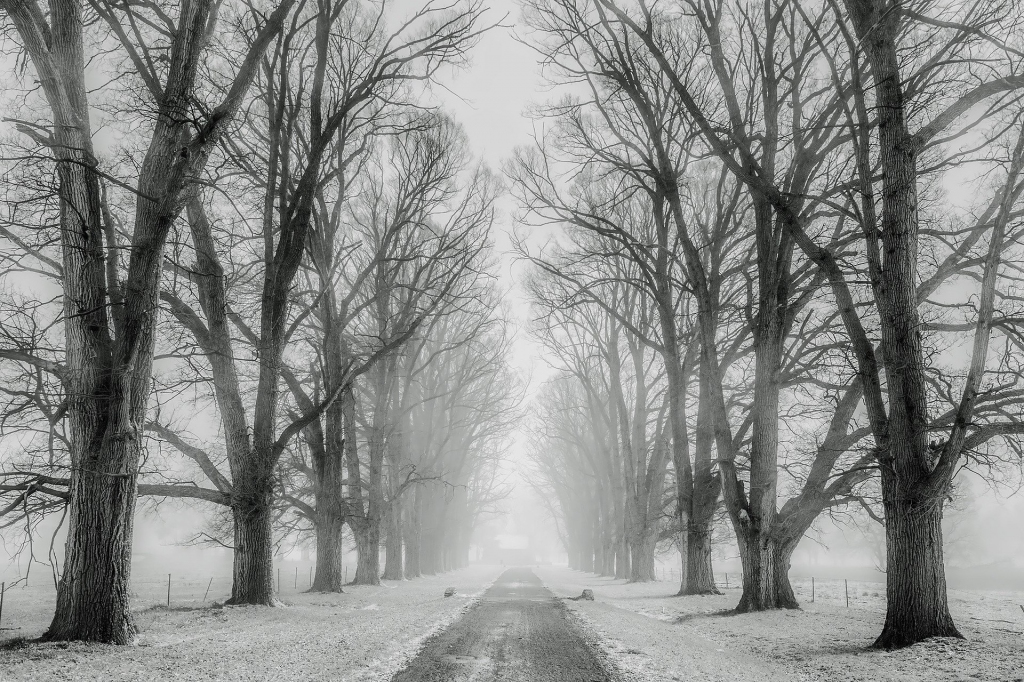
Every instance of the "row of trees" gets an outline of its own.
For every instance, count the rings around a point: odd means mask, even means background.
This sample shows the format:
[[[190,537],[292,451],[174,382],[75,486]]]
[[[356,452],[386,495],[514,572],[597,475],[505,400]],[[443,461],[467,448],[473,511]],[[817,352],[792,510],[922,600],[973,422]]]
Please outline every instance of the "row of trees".
[[[574,564],[640,580],[648,577],[650,529],[667,506],[682,555],[682,593],[714,592],[708,541],[719,503],[735,534],[743,569],[742,611],[798,606],[787,576],[792,552],[822,511],[863,505],[886,524],[887,618],[876,645],[895,648],[933,636],[960,636],[948,611],[942,552],[942,511],[960,467],[990,468],[1018,458],[1022,408],[1018,277],[1024,161],[1024,67],[1020,8],[1015,3],[893,2],[885,0],[646,2],[556,0],[526,4],[530,36],[550,81],[567,94],[541,112],[551,124],[509,167],[525,223],[559,226],[548,246],[520,248],[533,262],[538,335],[558,353],[559,373],[546,390],[534,457],[556,502]]]
[[[489,252],[498,183],[474,161],[459,125],[427,105],[427,88],[441,70],[459,65],[486,27],[480,4],[428,5],[398,23],[379,5],[336,0],[238,1],[184,0],[177,5],[96,0],[3,0],[0,11],[23,88],[7,105],[15,128],[4,142],[4,324],[0,355],[5,397],[0,515],[5,525],[33,524],[50,511],[66,514],[67,535],[54,618],[45,638],[129,643],[137,634],[129,605],[133,517],[138,496],[189,498],[211,504],[230,522],[208,534],[234,550],[232,604],[274,604],[272,562],[276,538],[302,533],[317,539],[315,590],[342,591],[342,528],[353,532],[359,554],[355,583],[380,583],[380,546],[386,544],[385,577],[401,579],[464,565],[473,524],[504,492],[499,466],[515,410],[516,388],[507,371],[508,335],[498,303]]]

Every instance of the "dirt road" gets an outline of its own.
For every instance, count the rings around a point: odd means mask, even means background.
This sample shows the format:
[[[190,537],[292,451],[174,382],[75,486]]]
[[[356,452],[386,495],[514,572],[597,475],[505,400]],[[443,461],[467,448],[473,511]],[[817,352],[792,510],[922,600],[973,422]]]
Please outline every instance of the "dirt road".
[[[423,649],[407,667],[392,678],[393,682],[609,682],[613,680],[576,627],[567,619],[564,607],[528,568],[511,568],[503,573],[478,603],[448,628],[428,640]]]

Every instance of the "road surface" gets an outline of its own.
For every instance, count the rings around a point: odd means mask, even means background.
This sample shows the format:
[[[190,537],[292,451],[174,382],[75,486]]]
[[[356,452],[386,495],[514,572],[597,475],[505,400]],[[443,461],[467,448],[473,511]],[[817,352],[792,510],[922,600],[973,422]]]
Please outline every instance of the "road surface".
[[[444,631],[430,638],[415,659],[392,678],[392,682],[612,682],[614,678],[607,672],[576,626],[567,619],[564,607],[528,568],[510,568],[503,573],[478,603]]]

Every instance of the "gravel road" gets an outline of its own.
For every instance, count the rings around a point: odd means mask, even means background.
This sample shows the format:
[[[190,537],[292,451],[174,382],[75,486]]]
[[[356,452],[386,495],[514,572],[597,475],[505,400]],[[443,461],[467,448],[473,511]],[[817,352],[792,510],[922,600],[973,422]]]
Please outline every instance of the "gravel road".
[[[564,607],[529,568],[511,568],[503,573],[477,604],[444,631],[430,638],[409,665],[392,678],[392,682],[610,682],[614,681],[578,629],[567,619]]]

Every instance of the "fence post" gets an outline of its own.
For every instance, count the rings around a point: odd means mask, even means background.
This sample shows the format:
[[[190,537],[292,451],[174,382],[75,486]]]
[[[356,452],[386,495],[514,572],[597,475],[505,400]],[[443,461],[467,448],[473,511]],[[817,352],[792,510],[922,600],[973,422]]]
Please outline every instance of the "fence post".
[[[205,593],[204,592],[204,597],[203,602],[205,602],[207,598],[209,592],[212,585],[213,577],[211,577],[210,581],[209,581],[207,589]]]
[[[813,576],[812,577],[812,597],[811,602],[814,603],[815,599],[815,580]]]
[[[294,587],[297,591],[297,582],[298,568],[296,565],[295,569],[294,586]]]
[[[309,584],[310,588],[312,587],[313,575],[313,568],[314,567],[310,566],[309,571]]]
[[[170,604],[171,588],[171,575],[169,572],[168,576],[167,597],[167,607],[169,608]]]
[[[277,579],[278,587],[277,591],[279,595],[281,592],[281,570],[279,566],[277,573],[277,575],[278,581]]]
[[[728,588],[729,586],[729,574],[727,573],[725,573],[725,587]]]
[[[846,598],[846,605],[848,608],[850,604],[849,600],[848,579],[844,579],[845,590]]]
[[[346,565],[344,568],[344,581],[345,583],[349,582],[347,580],[348,567]]]
[[[2,618],[4,597],[5,587],[5,582],[0,583],[0,624],[2,624]]]

